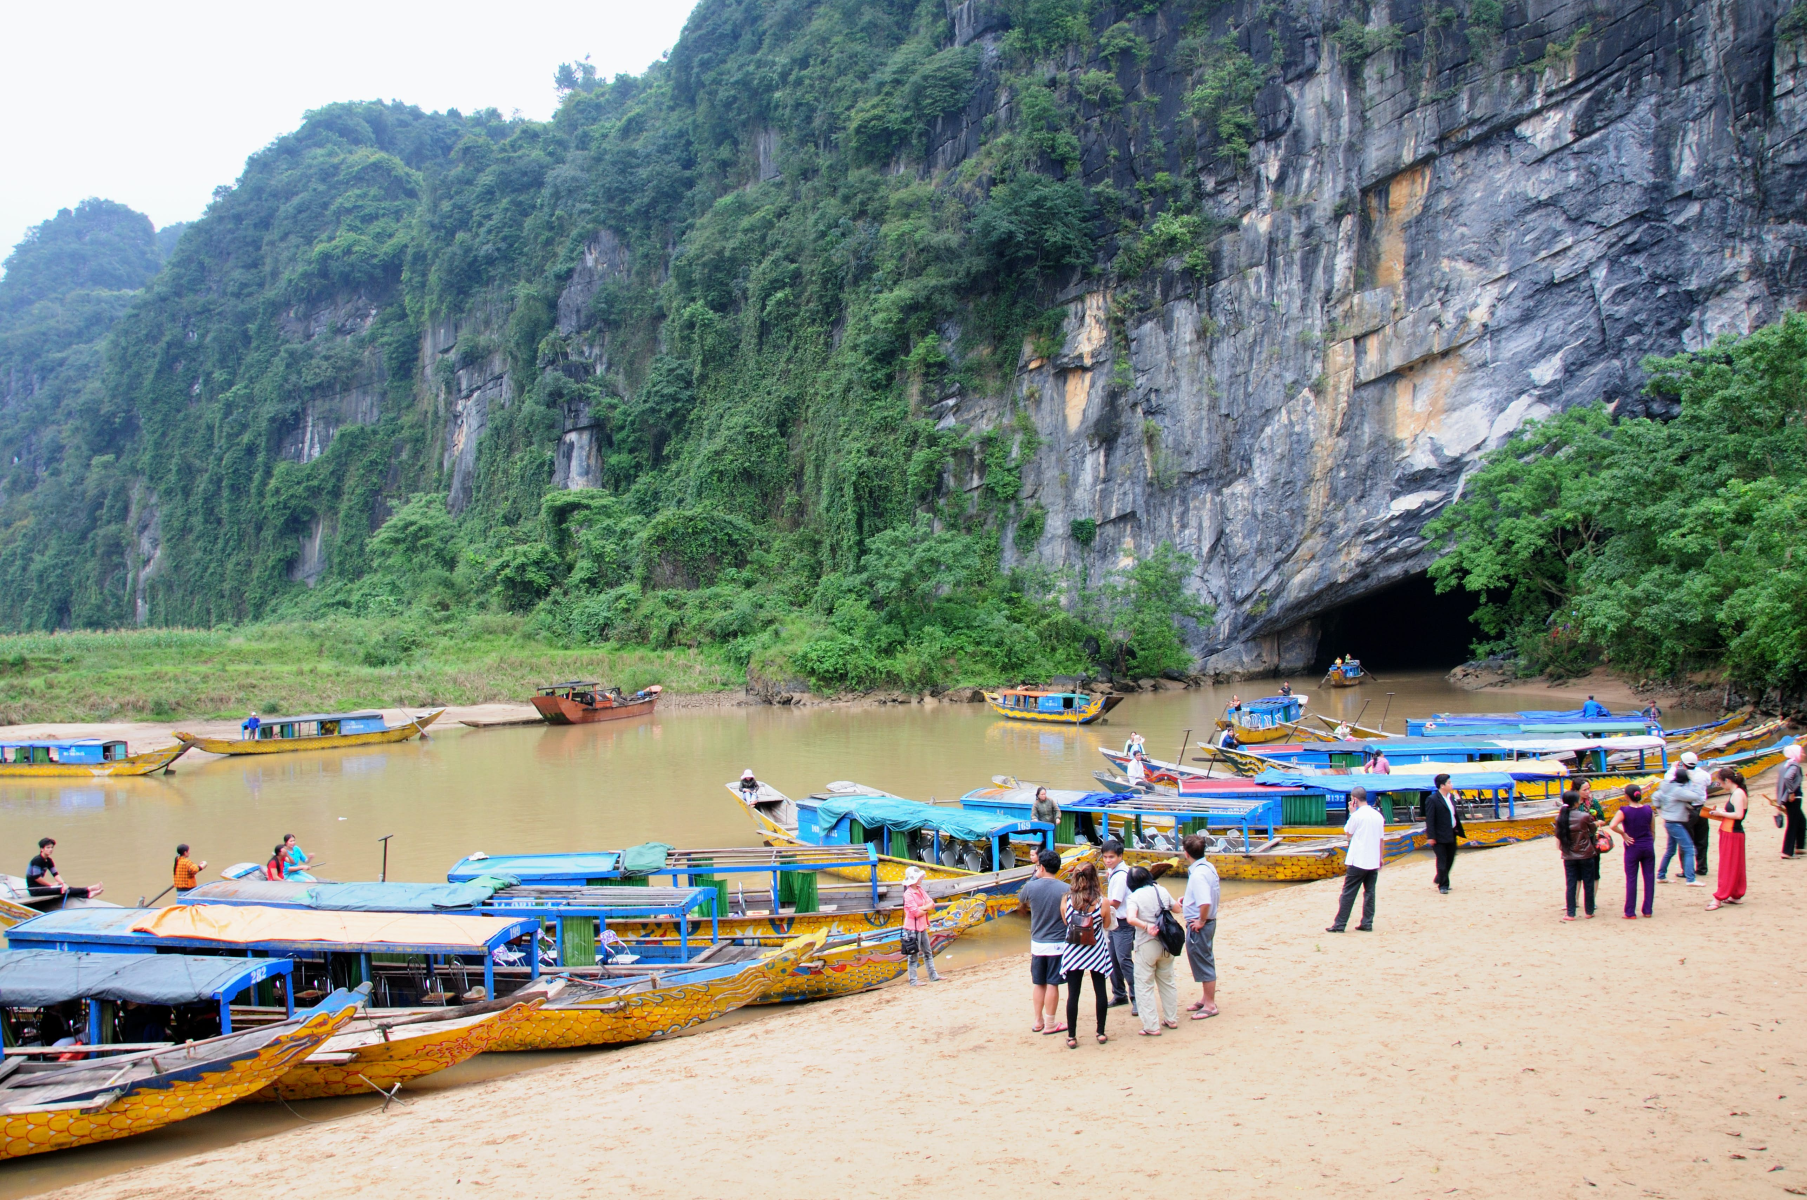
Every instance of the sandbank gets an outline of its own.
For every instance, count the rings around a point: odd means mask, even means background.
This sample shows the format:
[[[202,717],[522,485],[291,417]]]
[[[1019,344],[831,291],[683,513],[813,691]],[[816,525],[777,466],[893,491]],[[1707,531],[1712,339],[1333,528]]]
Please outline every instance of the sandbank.
[[[1561,923],[1562,870],[1551,839],[1461,855],[1449,896],[1432,888],[1430,862],[1411,858],[1383,871],[1376,933],[1327,934],[1338,883],[1310,884],[1227,902],[1218,939],[1221,1015],[1153,1039],[1137,1038],[1127,1009],[1111,1009],[1109,1045],[1030,1034],[1026,963],[1008,958],[961,970],[936,987],[901,987],[766,1015],[667,1042],[600,1052],[497,1080],[416,1096],[409,1107],[367,1111],[51,1193],[72,1200],[229,1197],[251,1187],[261,1199],[632,1193],[638,1196],[1019,1196],[1031,1193],[1465,1196],[1753,1196],[1807,1194],[1807,1021],[1799,1015],[1807,921],[1807,861],[1783,861],[1766,804],[1748,820],[1750,893],[1744,904],[1706,912],[1707,890],[1660,884],[1653,920],[1623,921],[1620,853],[1605,861],[1597,919]],[[1197,994],[1181,964],[1182,1003]]]

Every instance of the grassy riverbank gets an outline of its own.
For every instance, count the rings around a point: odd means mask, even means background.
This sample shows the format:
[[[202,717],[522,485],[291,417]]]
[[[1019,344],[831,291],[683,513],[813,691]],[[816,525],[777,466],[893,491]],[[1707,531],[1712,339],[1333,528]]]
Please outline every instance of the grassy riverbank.
[[[679,693],[718,691],[742,685],[745,672],[724,657],[697,650],[559,648],[528,634],[522,618],[483,614],[425,632],[418,628],[339,620],[203,630],[155,629],[0,636],[0,724],[48,721],[121,721],[234,716],[253,708],[264,713],[294,713],[370,707],[519,701],[549,681],[581,677],[631,689],[657,682]]]

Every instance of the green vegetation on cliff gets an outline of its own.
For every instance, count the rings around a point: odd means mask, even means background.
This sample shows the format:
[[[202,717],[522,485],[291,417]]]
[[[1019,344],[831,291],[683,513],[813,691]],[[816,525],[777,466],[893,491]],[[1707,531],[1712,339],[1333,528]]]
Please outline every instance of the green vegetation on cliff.
[[[1621,669],[1663,677],[1723,663],[1733,680],[1749,688],[1797,692],[1807,681],[1807,563],[1796,557],[1807,543],[1807,315],[1795,313],[1746,337],[1723,337],[1701,352],[1646,361],[1651,396],[1679,407],[1673,420],[1618,419],[1595,405],[1527,425],[1466,481],[1463,498],[1426,528],[1448,551],[1430,570],[1440,589],[1460,586],[1484,596],[1476,618],[1494,648],[1515,648],[1533,668],[1572,672],[1603,658]]]
[[[1180,588],[1191,563],[1165,549],[1109,580],[1001,571],[1000,549],[1067,535],[1018,494],[1038,439],[1026,418],[981,430],[929,415],[949,392],[1005,398],[1023,357],[1053,349],[1063,289],[1101,272],[1130,306],[1162,268],[1207,269],[1193,180],[1201,163],[1242,163],[1283,13],[1194,3],[1009,0],[994,51],[957,44],[942,0],[829,0],[793,5],[703,0],[673,53],[641,76],[602,81],[583,65],[558,69],[562,103],[549,123],[377,104],[332,105],[260,153],[182,236],[151,285],[89,350],[75,387],[41,390],[30,426],[0,429],[0,449],[20,460],[0,500],[0,624],[13,629],[352,620],[434,632],[486,611],[526,615],[525,635],[568,646],[711,647],[735,668],[837,687],[991,681],[1101,665],[1142,675],[1191,665],[1174,621],[1210,619]],[[158,248],[140,237],[119,269],[20,272],[21,294],[141,285],[127,268]],[[591,440],[600,487],[555,487],[573,429]],[[1164,106],[1144,69],[1157,42],[1172,49],[1165,76],[1191,103]]]

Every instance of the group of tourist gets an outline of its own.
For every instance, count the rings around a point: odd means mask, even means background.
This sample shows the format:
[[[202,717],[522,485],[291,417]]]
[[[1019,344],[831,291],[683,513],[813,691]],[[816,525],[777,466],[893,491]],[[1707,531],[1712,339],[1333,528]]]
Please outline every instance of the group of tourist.
[[[1108,1043],[1108,1009],[1128,1005],[1140,1021],[1139,1035],[1153,1037],[1181,1026],[1175,964],[1183,954],[1202,993],[1187,1009],[1194,1021],[1216,1016],[1214,943],[1220,902],[1220,880],[1206,857],[1206,841],[1195,833],[1180,840],[1187,881],[1182,897],[1170,896],[1147,867],[1126,865],[1122,841],[1107,838],[1099,851],[1099,867],[1085,861],[1072,868],[1070,884],[1058,878],[1063,863],[1055,851],[1038,852],[1034,876],[1019,894],[1019,910],[1029,916],[1031,932],[1032,1033],[1064,1036],[1068,1049],[1078,1048],[1080,997],[1089,976],[1095,1009],[1095,1041]],[[1067,987],[1064,1020],[1060,1004],[1060,988]]]
[[[27,889],[31,896],[61,896],[64,900],[98,898],[102,893],[105,885],[70,886],[62,880],[54,857],[57,845],[55,838],[45,837],[38,842],[38,854],[31,859],[26,870]],[[281,842],[273,847],[271,858],[263,865],[260,877],[267,880],[310,879],[305,872],[310,863],[308,854],[299,846],[295,834],[286,834]],[[206,861],[193,858],[189,843],[181,843],[176,846],[172,870],[172,889],[180,897],[199,885],[201,872],[207,867]]]

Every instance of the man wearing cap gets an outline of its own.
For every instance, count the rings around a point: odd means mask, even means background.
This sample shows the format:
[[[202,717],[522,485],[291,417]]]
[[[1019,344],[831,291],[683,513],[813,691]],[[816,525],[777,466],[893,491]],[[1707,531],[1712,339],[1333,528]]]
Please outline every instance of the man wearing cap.
[[[1686,752],[1681,756],[1680,763],[1700,787],[1702,798],[1692,811],[1688,824],[1688,829],[1694,845],[1697,879],[1709,876],[1708,859],[1710,833],[1713,824],[1702,813],[1708,805],[1704,795],[1709,786],[1709,772],[1700,766],[1698,756],[1692,752]]]
[[[1704,861],[1697,868],[1696,841],[1692,828],[1699,807],[1706,799],[1706,774],[1698,766],[1698,756],[1688,751],[1665,776],[1653,796],[1668,835],[1668,843],[1657,871],[1657,882],[1667,882],[1666,873],[1671,859],[1679,853],[1683,878],[1689,886],[1704,886],[1696,877],[1704,872]]]

